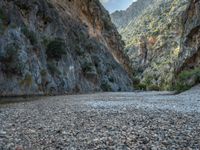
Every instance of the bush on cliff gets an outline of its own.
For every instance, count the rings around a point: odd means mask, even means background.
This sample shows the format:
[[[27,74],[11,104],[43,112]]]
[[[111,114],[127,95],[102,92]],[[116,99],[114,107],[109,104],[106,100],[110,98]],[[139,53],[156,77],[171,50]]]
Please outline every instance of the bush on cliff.
[[[53,59],[57,60],[61,59],[62,55],[65,55],[66,54],[65,47],[65,43],[63,39],[58,38],[48,43],[47,47],[46,52],[48,59]]]
[[[199,83],[200,83],[200,67],[197,67],[191,70],[185,70],[180,73],[177,78],[177,83],[176,81],[175,89],[177,92],[181,92],[189,89],[193,86]]]
[[[37,38],[35,32],[31,31],[26,27],[25,27],[23,28],[22,29],[22,33],[29,39],[31,44],[33,45],[37,44]]]
[[[3,54],[0,58],[0,62],[2,63],[2,67],[1,70],[5,73],[11,75],[9,74],[21,75],[24,65],[21,60],[18,56],[19,56],[19,52],[18,50],[19,48],[17,44],[15,43],[10,43],[12,44],[8,44],[5,48],[5,54]]]

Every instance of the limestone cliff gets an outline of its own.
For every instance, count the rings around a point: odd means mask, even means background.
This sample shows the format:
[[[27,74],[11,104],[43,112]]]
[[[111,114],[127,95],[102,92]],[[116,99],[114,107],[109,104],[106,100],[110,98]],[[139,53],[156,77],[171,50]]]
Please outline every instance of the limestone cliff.
[[[192,69],[196,67],[199,67],[200,63],[200,21],[200,1],[198,0],[192,0],[187,10],[184,15],[183,20],[183,31],[181,47],[181,52],[179,56],[179,57],[181,61],[179,61],[179,71],[186,69]]]
[[[189,6],[185,12],[183,16],[183,31],[181,41],[181,49],[177,63],[176,74],[176,85],[177,83],[179,89],[182,90],[187,89],[195,85],[196,84],[200,83],[200,1],[198,0],[191,0]]]
[[[126,58],[123,53],[123,43],[119,34],[111,22],[109,15],[98,0],[10,0],[0,0],[0,96],[43,94],[59,94],[75,92],[110,91],[128,91],[132,90],[132,83],[123,67],[128,70],[128,63]]]
[[[197,44],[198,38],[197,40],[199,29],[198,30],[199,15],[198,17],[199,8],[193,9],[194,7],[191,3],[195,3],[195,7],[199,6],[198,5],[199,1],[183,0],[139,0],[133,3],[126,11],[116,12],[111,14],[111,18],[118,28],[126,45],[125,53],[128,54],[132,67],[135,71],[134,75],[136,83],[140,83],[139,88],[151,89],[156,90],[170,90],[174,88],[174,82],[176,81],[177,71],[184,63],[189,64],[185,61],[188,59],[192,60],[194,59],[189,57],[196,54],[198,48],[194,48]],[[192,9],[188,10],[189,7],[192,7]],[[123,21],[123,25],[120,20]]]

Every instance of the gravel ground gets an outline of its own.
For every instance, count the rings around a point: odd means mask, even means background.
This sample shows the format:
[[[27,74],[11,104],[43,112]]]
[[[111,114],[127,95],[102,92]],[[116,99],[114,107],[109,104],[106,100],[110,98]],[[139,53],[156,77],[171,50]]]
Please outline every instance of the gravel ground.
[[[161,150],[159,149],[173,150],[177,149],[184,150],[200,150],[200,87],[196,86],[194,89],[178,95],[173,95],[169,92],[145,92],[123,93],[101,93],[86,95],[62,96],[39,98],[37,100],[17,103],[1,104],[0,107],[0,150],[14,149],[19,150],[37,150],[44,149],[48,150],[61,149],[72,150],[79,149],[83,150],[90,149],[119,149],[126,150],[130,149],[153,150]]]

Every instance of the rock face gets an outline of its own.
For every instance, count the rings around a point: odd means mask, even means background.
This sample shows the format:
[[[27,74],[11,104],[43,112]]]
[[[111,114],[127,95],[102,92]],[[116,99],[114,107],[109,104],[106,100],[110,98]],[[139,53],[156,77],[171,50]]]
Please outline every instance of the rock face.
[[[178,64],[177,67],[176,74],[178,74],[178,78],[179,86],[183,87],[186,89],[191,87],[198,83],[200,83],[200,1],[198,0],[191,0],[190,4],[183,17],[183,31],[181,43],[181,50],[177,64]]]
[[[132,90],[132,83],[122,65],[128,70],[128,60],[123,53],[123,43],[119,34],[113,25],[107,12],[103,7],[98,0],[37,0],[0,0],[0,96],[24,95],[35,94],[60,94],[68,92],[80,92],[105,91],[128,91]]]
[[[140,16],[143,11],[148,7],[150,7],[148,6],[152,4],[157,0],[141,0],[137,1],[133,3],[132,4],[126,11],[117,11],[111,14],[112,20],[113,22],[119,30],[123,30],[130,22],[132,22],[136,21],[136,18]]]
[[[193,68],[199,66],[200,58],[199,46],[200,32],[199,25],[200,20],[199,11],[200,11],[199,4],[199,0],[139,0],[133,3],[126,11],[122,11],[111,14],[111,17],[126,44],[126,48],[125,53],[128,54],[132,67],[135,71],[136,81],[143,87],[149,89],[171,90],[174,86],[174,84],[179,73],[191,66]]]
[[[185,13],[184,17],[183,32],[182,42],[181,48],[180,61],[181,59],[179,66],[180,66],[179,71],[187,69],[192,69],[196,67],[200,67],[200,1],[198,0],[192,0],[192,1],[190,4],[190,5]]]

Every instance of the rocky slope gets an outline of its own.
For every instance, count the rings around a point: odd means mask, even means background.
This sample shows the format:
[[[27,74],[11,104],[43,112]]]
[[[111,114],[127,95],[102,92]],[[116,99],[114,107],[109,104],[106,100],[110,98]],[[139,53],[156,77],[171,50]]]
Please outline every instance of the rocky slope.
[[[60,94],[68,92],[80,92],[105,91],[128,91],[132,90],[132,84],[126,72],[122,67],[123,66],[128,69],[127,60],[122,52],[123,48],[123,43],[119,34],[111,22],[109,15],[98,0],[47,0],[0,0],[0,96],[39,94]]]
[[[127,53],[131,62],[132,68],[135,70],[136,82],[140,88],[170,90],[174,88],[175,82],[180,74],[186,78],[185,74],[188,74],[188,67],[196,70],[194,71],[189,71],[190,76],[187,75],[188,81],[191,75],[192,77],[194,72],[199,72],[197,68],[199,67],[199,18],[199,0],[139,0],[135,2],[125,11],[116,12],[111,15],[112,20],[116,25],[126,44],[126,48],[125,53]],[[192,82],[196,82],[193,79]]]

